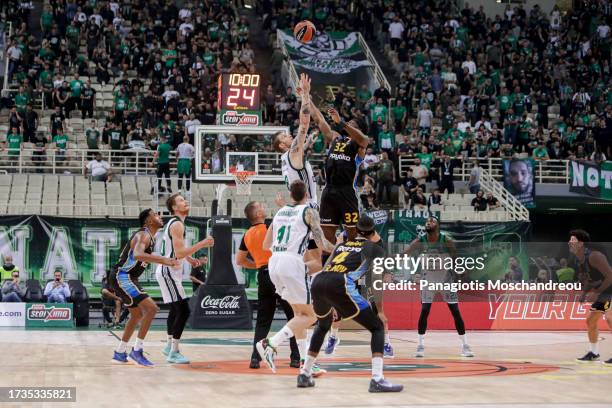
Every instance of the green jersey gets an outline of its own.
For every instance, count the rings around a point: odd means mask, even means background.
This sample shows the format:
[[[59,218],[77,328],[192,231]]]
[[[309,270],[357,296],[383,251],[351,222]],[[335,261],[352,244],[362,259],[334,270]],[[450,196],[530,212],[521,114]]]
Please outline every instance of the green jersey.
[[[80,97],[83,86],[83,82],[80,80],[75,79],[70,82],[70,86],[72,93],[71,97]]]
[[[69,139],[67,135],[61,135],[59,134],[54,136],[52,141],[55,143],[57,148],[61,150],[65,150],[67,146],[67,143]]]
[[[98,144],[100,133],[99,131],[91,128],[87,128],[85,132],[88,149],[97,149],[99,148]]]
[[[30,99],[29,95],[26,93],[20,93],[15,96],[15,105],[17,109],[17,111],[21,112],[25,112],[27,104],[29,103]]]
[[[21,144],[23,140],[23,138],[21,134],[12,134],[12,133],[7,135],[7,139],[9,154],[10,156],[18,155],[21,148]]]
[[[381,104],[376,104],[378,105],[374,105],[371,109],[371,118],[372,122],[377,122],[379,119],[384,123],[386,120],[388,109],[387,107]]]
[[[158,156],[158,163],[161,164],[165,164],[169,163],[169,159],[171,148],[170,144],[166,142],[167,143],[160,143],[157,148]]]

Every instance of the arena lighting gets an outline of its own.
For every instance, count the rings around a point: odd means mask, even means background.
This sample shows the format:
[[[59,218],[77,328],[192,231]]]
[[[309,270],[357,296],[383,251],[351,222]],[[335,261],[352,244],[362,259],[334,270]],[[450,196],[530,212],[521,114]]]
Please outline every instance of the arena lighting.
[[[588,202],[585,204],[592,205],[607,206],[611,206],[612,204],[612,202]]]
[[[549,208],[549,210],[560,211],[578,211],[578,209],[574,208]]]

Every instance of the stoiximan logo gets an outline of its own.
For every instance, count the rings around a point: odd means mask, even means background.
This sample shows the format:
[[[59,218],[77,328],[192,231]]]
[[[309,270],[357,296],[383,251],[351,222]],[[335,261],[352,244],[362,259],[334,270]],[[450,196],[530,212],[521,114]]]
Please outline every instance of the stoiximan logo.
[[[236,125],[241,126],[248,125],[257,126],[259,123],[259,116],[254,114],[243,113],[239,113],[235,111],[228,111],[223,114],[222,119],[222,125]]]
[[[50,321],[54,321],[71,320],[71,309],[66,307],[60,307],[52,306],[48,307],[43,304],[33,304],[27,311],[27,320],[35,320],[47,322]]]

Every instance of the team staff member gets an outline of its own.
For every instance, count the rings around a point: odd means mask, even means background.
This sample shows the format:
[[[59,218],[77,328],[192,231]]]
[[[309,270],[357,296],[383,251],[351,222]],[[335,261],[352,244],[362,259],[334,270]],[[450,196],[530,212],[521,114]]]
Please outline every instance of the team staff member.
[[[262,249],[267,230],[265,223],[267,215],[266,209],[263,203],[252,201],[245,208],[244,212],[251,225],[244,235],[241,242],[240,247],[236,254],[236,264],[245,268],[258,270],[257,278],[258,284],[258,307],[252,354],[249,368],[259,369],[261,359],[255,347],[258,341],[266,338],[270,330],[278,300],[289,322],[294,316],[291,306],[276,293],[276,289],[269,276],[268,261],[271,256],[271,251]],[[300,355],[295,337],[290,337],[290,344],[291,351],[290,360],[290,367],[300,368]],[[248,259],[249,254],[253,260]]]

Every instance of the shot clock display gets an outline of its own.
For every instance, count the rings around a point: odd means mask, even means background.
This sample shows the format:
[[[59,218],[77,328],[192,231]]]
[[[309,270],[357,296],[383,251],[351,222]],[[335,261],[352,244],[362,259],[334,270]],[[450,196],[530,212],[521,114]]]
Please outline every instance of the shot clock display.
[[[260,111],[260,74],[234,73],[229,74],[221,74],[218,81],[219,95],[218,107],[222,110],[249,111]]]

